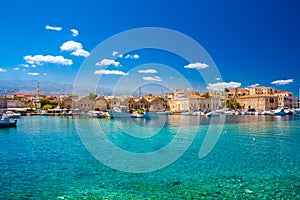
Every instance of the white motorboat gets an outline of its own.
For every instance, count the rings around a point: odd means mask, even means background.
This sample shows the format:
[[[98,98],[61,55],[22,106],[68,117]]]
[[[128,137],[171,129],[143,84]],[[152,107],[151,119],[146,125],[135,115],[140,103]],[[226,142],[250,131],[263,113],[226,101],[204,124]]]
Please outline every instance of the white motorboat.
[[[273,110],[274,115],[285,116],[286,114],[286,113],[283,108],[279,108],[281,109]]]
[[[284,109],[284,111],[286,114],[287,115],[293,115],[294,114],[292,110],[288,109]]]
[[[206,113],[206,117],[211,117],[220,116],[221,114],[217,112],[213,111],[211,112]]]
[[[15,113],[12,111],[7,111],[6,114],[7,117],[10,118],[20,118],[21,116],[21,114],[19,113]]]
[[[270,111],[264,111],[263,110],[262,115],[274,115],[274,113]]]
[[[104,113],[100,111],[88,111],[87,115],[88,115],[89,118],[105,118],[106,117],[105,113]]]
[[[128,111],[127,113],[127,108],[122,106],[123,107],[116,107],[111,110],[107,110],[108,113],[111,118],[130,118],[131,116],[131,115]]]

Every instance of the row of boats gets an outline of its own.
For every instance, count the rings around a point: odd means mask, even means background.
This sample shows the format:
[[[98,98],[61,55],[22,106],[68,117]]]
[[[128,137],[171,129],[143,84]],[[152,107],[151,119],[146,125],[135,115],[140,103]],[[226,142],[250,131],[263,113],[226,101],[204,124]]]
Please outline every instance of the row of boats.
[[[255,109],[241,110],[231,110],[223,109],[209,112],[197,111],[190,111],[182,112],[181,115],[190,116],[205,116],[209,117],[214,116],[218,116],[222,114],[231,115],[277,115],[281,116],[290,115],[299,115],[300,113],[300,109],[287,109],[282,108],[278,109],[269,111],[256,111]]]
[[[291,115],[300,115],[300,109],[290,109],[280,108],[280,109],[268,111],[256,111],[253,109],[248,109],[247,111],[241,110],[233,110],[223,109],[207,112],[197,110],[195,111],[185,111],[175,114],[179,114],[183,116],[200,116],[213,117],[223,115],[276,115],[280,116]],[[107,112],[97,111],[90,111],[85,114],[90,118],[104,118],[108,117],[115,118],[150,118],[173,114],[173,113],[168,111],[154,112],[149,112],[142,110],[133,110],[128,112],[125,108],[115,108],[111,110],[107,110]],[[8,111],[5,113],[2,111],[0,111],[0,128],[16,127],[17,123],[17,118],[20,118],[21,114],[12,112],[13,111]],[[66,112],[61,114],[64,116],[71,116],[74,114],[71,112]],[[44,111],[41,115],[46,114]]]

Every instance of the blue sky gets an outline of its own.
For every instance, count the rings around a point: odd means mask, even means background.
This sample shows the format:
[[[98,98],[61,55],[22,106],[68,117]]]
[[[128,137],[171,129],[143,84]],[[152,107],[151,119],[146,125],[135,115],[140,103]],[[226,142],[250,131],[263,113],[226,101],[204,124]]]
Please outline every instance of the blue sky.
[[[255,84],[274,87],[277,89],[288,90],[298,94],[300,86],[299,60],[300,50],[300,2],[296,0],[284,1],[261,1],[257,0],[247,1],[234,0],[230,1],[160,1],[156,0],[148,1],[39,1],[2,0],[0,6],[0,79],[26,79],[47,80],[68,83],[73,83],[80,66],[98,44],[110,37],[127,30],[143,27],[159,27],[171,29],[182,33],[192,38],[204,47],[215,63],[221,74],[223,80],[216,80],[211,83],[224,82],[223,85],[235,87],[241,83],[240,87],[245,87]],[[122,58],[118,54],[105,60],[114,60],[120,64],[110,63],[101,73],[111,73],[111,69],[118,74],[103,75],[103,87],[114,87],[117,81],[126,78],[128,72],[134,67],[149,63],[159,63],[170,66],[186,78],[194,89],[207,90],[203,81],[193,68],[183,68],[189,64],[194,64],[166,52],[146,50],[125,53]],[[160,83],[170,81],[170,87],[177,87],[180,81],[171,82],[168,78],[173,77],[165,70],[160,71],[159,65],[147,66],[151,73],[142,73],[132,72],[147,84]],[[101,70],[101,66],[93,66],[97,70]],[[199,60],[200,64],[205,64],[204,60]],[[124,58],[130,53],[130,58]]]

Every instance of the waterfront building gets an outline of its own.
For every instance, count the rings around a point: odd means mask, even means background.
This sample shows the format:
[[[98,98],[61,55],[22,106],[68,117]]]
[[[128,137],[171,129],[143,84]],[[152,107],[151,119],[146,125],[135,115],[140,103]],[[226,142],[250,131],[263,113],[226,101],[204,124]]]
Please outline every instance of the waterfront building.
[[[155,97],[157,98],[153,98],[147,101],[149,101],[149,111],[153,112],[154,111],[161,111],[166,110],[165,103],[165,101],[160,97]]]
[[[95,100],[94,105],[94,110],[99,111],[106,111],[109,107],[109,100],[102,96],[101,97],[97,97]]]
[[[135,102],[133,98],[128,96],[123,96],[119,97],[115,96],[110,98],[110,103],[109,107],[112,109],[116,107],[124,107],[128,110],[130,110],[134,108],[135,104]]]
[[[200,93],[198,91],[189,89],[175,89],[174,92],[174,99],[187,98],[192,95],[200,95]]]
[[[293,99],[292,107],[295,108],[300,108],[300,98],[298,97],[294,98]]]
[[[0,99],[0,109],[7,108],[7,100],[6,96],[1,96]]]
[[[281,92],[276,92],[275,95],[278,96],[278,107],[285,107],[292,108],[293,106],[293,96],[292,98],[293,93],[285,91],[279,91]]]
[[[268,94],[272,95],[275,94],[275,89],[271,87],[260,86],[258,87],[252,87],[248,90],[250,91],[250,95],[257,95],[264,94]]]
[[[233,88],[228,91],[230,92],[226,92],[226,98],[228,99],[236,97],[247,96],[245,95],[250,95],[250,90],[246,88]]]
[[[170,106],[170,110],[176,112],[185,111],[200,110],[207,111],[220,109],[222,106],[220,99],[209,97],[205,98],[200,96],[201,95],[191,95],[187,98],[185,98],[173,99],[169,101],[168,102]]]
[[[243,109],[246,109],[253,108],[259,111],[264,111],[276,109],[278,108],[278,98],[276,95],[268,94],[259,94],[255,95],[251,95],[241,96],[237,98],[237,102],[240,104]]]
[[[20,100],[15,100],[11,99],[13,100],[7,100],[7,108],[24,108],[25,106],[24,102]]]
[[[60,106],[61,108],[70,109],[75,108],[75,105],[74,105],[77,98],[77,97],[70,96],[68,97],[61,97],[60,100]]]
[[[93,110],[94,110],[94,100],[93,100],[88,96],[80,98],[76,101],[75,102],[75,108],[79,109],[79,111],[83,112],[87,112]]]

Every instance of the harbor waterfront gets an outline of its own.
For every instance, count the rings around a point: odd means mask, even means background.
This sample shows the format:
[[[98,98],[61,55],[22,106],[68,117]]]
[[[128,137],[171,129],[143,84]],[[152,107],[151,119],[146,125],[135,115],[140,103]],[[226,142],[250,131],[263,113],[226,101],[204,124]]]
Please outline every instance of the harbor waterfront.
[[[0,150],[1,158],[0,167],[1,171],[0,180],[1,187],[0,199],[190,199],[195,198],[216,199],[300,199],[300,157],[299,153],[300,131],[300,115],[277,116],[251,115],[228,115],[218,142],[206,157],[199,159],[198,153],[209,126],[210,120],[219,118],[211,118],[196,116],[171,115],[148,119],[144,118],[102,119],[82,117],[32,116],[23,116],[19,119],[17,128],[0,129],[0,137],[1,143]],[[196,136],[190,147],[180,158],[170,165],[157,171],[146,173],[127,173],[112,169],[106,166],[93,157],[85,147],[78,134],[76,125],[80,124],[91,127],[84,132],[88,137],[93,129],[90,125],[96,124],[106,130],[105,134],[115,145],[128,151],[140,153],[156,150],[168,144],[175,136],[177,129],[187,128],[196,129]],[[141,139],[131,136],[140,134],[143,127],[150,131],[160,131],[154,136]],[[121,165],[124,161],[116,159],[116,163]],[[182,121],[189,122],[182,127]],[[182,142],[187,138],[181,137]]]

